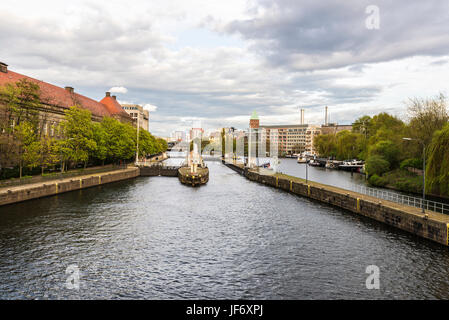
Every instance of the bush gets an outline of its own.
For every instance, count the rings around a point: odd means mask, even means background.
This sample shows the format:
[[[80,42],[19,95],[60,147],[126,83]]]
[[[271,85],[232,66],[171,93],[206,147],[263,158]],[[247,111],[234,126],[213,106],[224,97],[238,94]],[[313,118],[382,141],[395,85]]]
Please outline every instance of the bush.
[[[407,192],[420,193],[422,190],[422,182],[413,180],[411,179],[408,180],[404,179],[400,179],[395,183],[395,187],[400,190],[403,191]]]
[[[15,168],[2,168],[1,172],[0,179],[7,179],[19,177],[19,168],[17,167],[13,167]]]
[[[366,161],[365,165],[365,169],[368,175],[376,175],[380,176],[386,172],[389,171],[390,167],[390,163],[382,157],[378,155],[374,155],[369,157]]]
[[[418,169],[422,169],[423,165],[423,163],[422,159],[414,158],[410,158],[412,159],[407,159],[402,161],[400,165],[401,170],[402,169],[405,169],[409,167]]]
[[[380,187],[384,187],[387,183],[387,180],[385,178],[381,177],[380,177],[376,174],[375,174],[371,176],[368,181],[372,186]]]

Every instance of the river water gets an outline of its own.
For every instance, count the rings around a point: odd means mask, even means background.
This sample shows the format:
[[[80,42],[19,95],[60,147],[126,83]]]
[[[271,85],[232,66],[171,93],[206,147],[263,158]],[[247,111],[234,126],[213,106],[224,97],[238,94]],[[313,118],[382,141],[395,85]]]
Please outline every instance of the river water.
[[[207,185],[196,188],[181,185],[176,177],[143,177],[8,206],[0,207],[0,299],[14,299],[257,299],[391,299],[449,298],[449,251],[441,246],[342,210],[249,181],[218,162],[209,162],[210,180]],[[365,282],[368,276],[366,269],[371,264],[380,268],[380,289],[367,290]],[[327,177],[328,183],[354,183],[348,174],[336,171]],[[68,270],[79,270],[79,289],[67,286]],[[310,171],[311,180],[315,171]]]

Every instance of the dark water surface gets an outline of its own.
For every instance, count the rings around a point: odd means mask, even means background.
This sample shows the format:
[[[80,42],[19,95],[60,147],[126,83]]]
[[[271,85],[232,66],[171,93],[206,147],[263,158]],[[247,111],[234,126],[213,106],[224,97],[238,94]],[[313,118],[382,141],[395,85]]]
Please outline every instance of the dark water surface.
[[[180,184],[177,178],[161,177],[139,178],[9,206],[0,207],[0,298],[59,299],[70,298],[93,299],[170,299],[174,298],[239,299],[323,299],[449,298],[449,251],[444,247],[358,216],[354,214],[249,181],[217,162],[209,162],[210,180],[206,186],[192,188]],[[377,265],[380,269],[380,290],[368,290],[365,285],[367,265]],[[80,271],[80,290],[66,288],[66,267],[76,264]]]

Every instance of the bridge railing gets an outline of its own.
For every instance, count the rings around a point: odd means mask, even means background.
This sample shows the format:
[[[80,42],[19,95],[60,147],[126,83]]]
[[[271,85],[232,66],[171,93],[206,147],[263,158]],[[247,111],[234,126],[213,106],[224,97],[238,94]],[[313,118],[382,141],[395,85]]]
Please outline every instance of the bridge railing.
[[[357,185],[353,185],[351,190],[357,192],[370,196],[394,202],[401,204],[419,208],[423,207],[428,210],[445,214],[449,214],[449,204],[447,204],[430,200],[424,200],[420,198],[394,193],[378,189]]]

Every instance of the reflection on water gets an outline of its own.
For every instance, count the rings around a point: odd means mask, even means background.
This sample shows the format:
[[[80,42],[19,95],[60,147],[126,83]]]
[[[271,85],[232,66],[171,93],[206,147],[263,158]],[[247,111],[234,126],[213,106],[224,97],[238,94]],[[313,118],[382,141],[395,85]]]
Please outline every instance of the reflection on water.
[[[443,298],[449,298],[449,254],[446,248],[347,212],[272,188],[249,181],[218,162],[209,162],[210,180],[207,185],[197,188],[185,187],[174,177],[144,177],[0,208],[0,298],[60,299],[67,298],[96,299],[127,298],[144,299],[198,298],[217,299],[324,299]],[[369,290],[365,288],[366,267],[373,264],[380,267],[380,290]],[[66,267],[72,264],[78,265],[80,272],[80,287],[79,291],[66,289]]]

